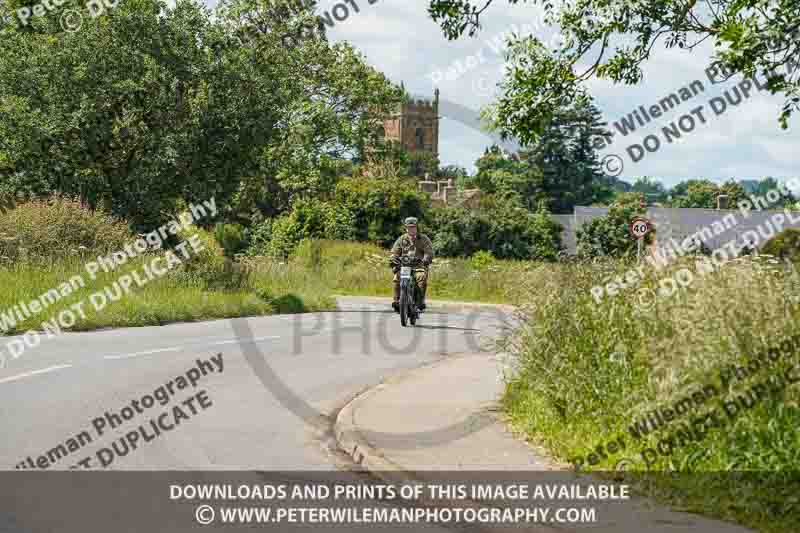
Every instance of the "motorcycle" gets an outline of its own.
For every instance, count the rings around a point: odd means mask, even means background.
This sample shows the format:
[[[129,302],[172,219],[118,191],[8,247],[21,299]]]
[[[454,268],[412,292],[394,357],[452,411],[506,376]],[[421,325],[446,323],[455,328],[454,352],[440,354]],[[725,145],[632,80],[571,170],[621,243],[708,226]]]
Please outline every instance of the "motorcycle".
[[[404,256],[394,266],[399,267],[400,283],[400,299],[399,303],[401,323],[404,328],[409,323],[414,326],[421,313],[417,304],[421,299],[414,269],[422,264],[421,260],[412,256]]]

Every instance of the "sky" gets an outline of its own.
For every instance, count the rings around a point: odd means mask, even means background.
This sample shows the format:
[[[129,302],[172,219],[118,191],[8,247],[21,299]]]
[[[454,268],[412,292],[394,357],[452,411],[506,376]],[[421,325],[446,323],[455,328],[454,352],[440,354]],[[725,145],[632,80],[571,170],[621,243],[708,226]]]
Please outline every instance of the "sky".
[[[632,182],[637,176],[653,176],[669,186],[685,179],[702,177],[721,182],[731,178],[754,179],[769,176],[784,178],[800,175],[800,116],[790,121],[789,130],[781,130],[778,120],[784,98],[754,89],[736,106],[729,104],[722,111],[720,97],[715,103],[719,116],[709,102],[728,91],[731,98],[737,100],[733,87],[742,80],[738,77],[721,84],[713,84],[704,71],[711,63],[711,41],[691,51],[655,47],[648,62],[643,65],[644,79],[638,86],[615,85],[611,82],[592,80],[586,85],[611,129],[618,130],[614,125],[641,105],[647,108],[696,81],[692,97],[648,124],[624,135],[619,133],[613,137],[613,143],[597,152],[610,173]],[[429,0],[320,0],[319,11],[330,12],[338,5],[339,20],[327,33],[331,41],[347,40],[364,55],[367,62],[396,83],[403,81],[407,90],[414,95],[433,97],[434,87],[440,87],[441,99],[476,110],[491,103],[498,93],[497,84],[503,76],[503,36],[509,32],[531,33],[547,41],[558,33],[542,21],[541,7],[528,4],[509,5],[508,0],[495,0],[483,16],[483,28],[477,36],[448,41],[427,12]],[[470,169],[492,139],[461,117],[444,117],[440,123],[440,160],[442,165],[456,164]],[[668,142],[661,128],[681,126],[686,130],[678,141]],[[643,145],[648,134],[650,151],[628,147],[635,144]],[[690,112],[699,106],[703,107],[696,115]],[[456,72],[459,62],[463,66],[461,74]]]

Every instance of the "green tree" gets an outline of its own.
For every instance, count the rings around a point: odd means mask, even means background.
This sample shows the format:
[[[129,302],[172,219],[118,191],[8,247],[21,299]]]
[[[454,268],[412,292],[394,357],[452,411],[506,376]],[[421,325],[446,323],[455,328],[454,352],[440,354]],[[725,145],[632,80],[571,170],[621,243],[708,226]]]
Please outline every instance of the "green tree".
[[[333,200],[334,204],[352,214],[353,238],[360,241],[370,241],[383,246],[390,246],[402,232],[402,221],[409,216],[424,218],[427,201],[424,195],[417,190],[416,181],[402,178],[386,179],[375,177],[352,177],[342,179],[337,185]]]
[[[464,187],[476,187],[489,194],[513,198],[515,202],[533,211],[543,198],[542,181],[542,172],[536,167],[531,166],[530,162],[510,155],[499,147],[495,145],[486,150],[476,162],[477,171],[475,175],[463,180]]]
[[[757,182],[752,195],[765,198],[770,191],[779,191],[783,189],[781,185],[774,177],[767,177]],[[785,196],[781,193],[781,197],[777,202],[770,204],[771,208],[779,209],[793,205],[799,200],[792,194]]]
[[[577,246],[577,254],[582,257],[602,257],[606,256],[621,257],[629,257],[636,253],[637,243],[630,233],[630,224],[636,216],[645,216],[645,209],[641,208],[642,197],[641,193],[631,193],[620,193],[616,200],[610,207],[606,216],[596,218],[578,228],[576,232]],[[648,243],[652,241],[652,233],[645,238]]]
[[[722,184],[718,189],[720,195],[724,195],[727,196],[727,204],[729,208],[735,208],[739,202],[744,200],[746,198],[747,194],[743,187],[738,183],[731,179]],[[712,208],[717,208],[716,199]]]
[[[477,169],[476,174],[465,179],[465,186],[477,188],[488,194],[493,194],[497,192],[500,185],[494,175],[505,173],[515,173],[520,172],[521,168],[518,163],[508,154],[497,145],[494,145],[485,149],[484,153],[476,160],[475,165]]]
[[[427,173],[432,180],[437,176],[439,168],[439,160],[434,154],[427,152],[413,152],[406,155],[405,167],[403,173],[406,176],[418,178],[424,178]]]
[[[672,206],[678,208],[695,208],[716,209],[718,205],[718,196],[727,195],[727,203],[729,207],[734,207],[747,196],[743,186],[731,180],[720,186],[708,180],[687,180],[676,185],[670,192],[672,199]]]
[[[668,191],[661,182],[647,176],[643,176],[636,179],[630,190],[635,192],[644,194],[648,204],[655,202],[662,202],[666,200],[668,195]]]
[[[784,94],[786,98],[780,117],[781,126],[786,128],[789,117],[800,106],[800,81],[797,67],[800,48],[800,3],[788,0],[719,0],[709,3],[692,0],[578,0],[570,2],[552,2],[548,0],[508,0],[510,4],[542,5],[547,23],[558,27],[564,39],[552,48],[534,36],[513,36],[508,51],[511,68],[503,84],[504,93],[490,115],[502,134],[516,137],[525,145],[544,131],[552,111],[581,97],[581,87],[593,78],[628,84],[638,83],[643,79],[642,64],[651,57],[654,45],[661,40],[667,47],[690,51],[704,41],[712,42],[716,51],[714,60],[720,62],[725,76],[737,75],[766,77],[771,94]],[[448,39],[457,39],[467,32],[473,37],[479,31],[482,19],[495,0],[430,0],[429,11]]]
[[[541,193],[537,201],[545,199],[549,210],[554,213],[571,213],[576,205],[592,203],[595,199],[597,182],[603,176],[597,157],[594,141],[605,133],[601,119],[601,113],[591,101],[581,100],[554,111],[551,117],[544,126],[542,133],[520,156],[532,168],[539,169],[542,177],[537,180]]]
[[[440,168],[436,174],[436,178],[442,180],[453,179],[454,183],[463,188],[469,179],[469,174],[466,169],[458,165],[447,165]]]
[[[231,163],[247,167],[248,138],[269,136],[277,120],[274,112],[262,111],[260,121],[249,120],[257,101],[265,111],[276,98],[265,91],[241,91],[234,87],[246,87],[258,77],[253,73],[235,71],[241,55],[227,46],[225,35],[214,31],[206,11],[186,1],[159,16],[160,3],[147,0],[133,0],[117,7],[111,15],[85,20],[80,32],[65,33],[51,17],[35,17],[23,28],[4,26],[0,47],[0,150],[6,171],[2,181],[15,189],[37,193],[57,191],[79,196],[93,206],[104,205],[141,226],[157,223],[165,211],[172,211],[177,197],[195,200],[215,196],[220,204],[235,190],[236,179],[225,179]],[[223,132],[241,123],[241,144],[226,146],[212,142],[212,131]],[[237,107],[224,101],[210,105],[214,95],[232,91],[241,102]],[[226,57],[226,61],[211,61],[215,53]],[[204,47],[187,45],[202,42]]]
[[[596,206],[601,206],[608,205],[613,202],[617,194],[632,191],[632,185],[613,176],[602,176],[593,182],[593,196],[591,205]]]
[[[330,45],[323,36],[313,35],[291,47],[284,46],[285,27],[294,23],[277,19],[269,13],[270,2],[238,0],[221,5],[214,16],[198,2],[181,0],[173,9],[156,0],[128,0],[101,17],[85,18],[80,32],[65,32],[59,27],[58,14],[32,18],[28,26],[2,25],[0,43],[0,180],[3,190],[44,194],[55,190],[80,197],[92,206],[103,206],[145,228],[162,222],[181,200],[196,201],[215,197],[229,219],[240,221],[256,211],[277,213],[287,208],[295,195],[332,193],[334,187],[327,162],[372,142],[371,125],[388,110],[400,93],[347,44]]]
[[[489,195],[483,199],[479,209],[468,209],[456,207],[448,207],[432,209],[428,216],[430,230],[435,251],[439,255],[454,257],[458,256],[469,257],[480,251],[491,252],[496,258],[539,260],[548,261],[556,259],[561,249],[561,228],[544,209],[532,213],[512,198],[494,195]]]
[[[555,213],[570,213],[576,205],[587,205],[609,197],[609,191],[604,185],[594,141],[605,133],[599,110],[589,101],[579,101],[556,110],[546,124],[542,134],[519,154],[512,155],[493,145],[476,161],[477,173],[465,181],[465,185],[477,187],[487,193],[511,197],[533,213],[543,201],[548,210]]]
[[[788,228],[771,239],[761,248],[761,253],[775,256],[783,259],[787,259],[796,262],[800,259],[800,230],[792,228]]]

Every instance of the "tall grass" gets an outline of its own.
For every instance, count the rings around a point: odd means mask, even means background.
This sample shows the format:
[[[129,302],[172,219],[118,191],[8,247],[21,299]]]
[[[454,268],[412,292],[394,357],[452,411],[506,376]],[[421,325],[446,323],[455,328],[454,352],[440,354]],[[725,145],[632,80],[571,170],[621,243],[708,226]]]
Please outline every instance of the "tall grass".
[[[267,258],[247,258],[237,262],[227,258],[241,248],[240,229],[234,226],[217,226],[216,235],[197,227],[185,228],[176,236],[181,241],[197,235],[202,248],[177,268],[141,287],[135,286],[123,297],[99,309],[92,305],[90,296],[111,286],[129,272],[143,273],[145,264],[169,252],[150,249],[111,272],[102,272],[93,280],[84,269],[86,263],[122,250],[137,239],[125,222],[76,200],[60,196],[29,200],[0,214],[0,283],[4,288],[0,293],[0,331],[8,335],[38,328],[75,304],[84,303],[79,310],[74,310],[78,321],[64,329],[87,330],[101,327],[154,325],[171,322],[278,313],[329,310],[335,307],[334,294],[391,295],[391,273],[386,264],[387,252],[375,246],[350,242],[304,241],[290,260],[285,262]],[[444,261],[434,266],[429,295],[433,297],[495,301],[504,301],[506,284],[524,267],[520,264],[485,262],[478,268],[471,268],[465,261]],[[20,319],[13,308],[36,301],[76,275],[87,284],[66,294],[32,316]]]
[[[257,272],[263,272],[280,279],[283,284],[294,283],[307,287],[314,287],[334,293],[347,295],[392,296],[392,275],[388,262],[389,256],[388,251],[374,245],[343,241],[308,240],[301,243],[292,258],[285,262],[278,262],[263,257],[247,259],[247,264]],[[467,259],[437,258],[431,266],[427,298],[498,303],[514,303],[519,295],[516,289],[519,279],[539,266],[534,262],[497,260],[476,262]]]
[[[197,233],[205,248],[183,266],[138,288],[134,284],[131,293],[96,312],[87,300],[91,294],[109,287],[123,275],[133,271],[142,272],[144,264],[157,256],[153,252],[130,261],[113,272],[101,272],[93,282],[84,270],[86,254],[56,259],[49,262],[29,261],[0,264],[0,281],[6,289],[0,293],[0,313],[5,313],[21,302],[29,302],[74,276],[81,275],[88,285],[73,292],[45,310],[7,329],[6,334],[20,333],[32,329],[41,329],[43,321],[48,321],[77,302],[85,301],[86,317],[79,317],[72,330],[88,330],[105,327],[158,325],[173,322],[282,313],[310,312],[335,309],[335,294],[351,295],[392,296],[392,284],[387,251],[369,244],[332,241],[305,241],[288,261],[281,261],[265,257],[243,258],[238,262],[227,260],[211,234],[197,227],[180,236],[187,239],[190,233]],[[534,266],[523,262],[492,261],[474,265],[468,260],[441,259],[433,265],[428,297],[466,301],[505,302],[514,300],[516,280]]]
[[[88,299],[90,295],[109,287],[125,274],[137,270],[143,278],[142,266],[153,257],[137,259],[113,272],[102,273],[93,281],[85,272],[83,262],[77,259],[54,261],[52,265],[20,264],[0,268],[0,282],[7,290],[0,292],[0,311],[10,315],[10,309],[22,302],[27,303],[76,275],[82,275],[85,285],[38,313],[8,329],[7,334],[20,333],[29,329],[40,330],[43,322],[52,320],[62,311],[79,302],[83,302],[82,309],[85,317],[78,315],[78,321],[69,329],[75,331],[112,327],[157,325],[171,322],[266,314],[275,312],[270,305],[245,288],[229,291],[210,291],[189,283],[178,275],[170,274],[153,280],[139,288],[134,285],[131,292],[97,311]]]
[[[685,439],[644,462],[640,449],[657,449],[658,443],[674,433],[678,422],[667,425],[637,441],[629,430],[631,423],[656,408],[673,406],[701,385],[717,384],[721,393],[693,415],[720,405],[771,375],[800,364],[798,352],[787,353],[774,367],[732,383],[721,383],[720,372],[732,365],[746,365],[754,356],[765,353],[786,338],[800,333],[800,306],[791,295],[800,296],[800,289],[779,261],[763,256],[736,260],[668,296],[653,299],[652,308],[642,309],[637,289],[625,291],[598,304],[591,296],[590,289],[626,269],[623,264],[573,264],[539,268],[519,283],[528,296],[523,326],[507,348],[514,353],[519,367],[507,386],[503,404],[514,425],[567,462],[583,458],[583,469],[611,470],[622,458],[631,458],[638,469],[682,472],[684,477],[660,478],[650,490],[675,501],[678,486],[685,505],[772,531],[793,531],[800,516],[797,494],[800,465],[800,386],[789,387],[777,395],[764,398],[753,408],[743,409],[726,427],[709,430],[702,438]],[[601,457],[595,447],[623,436],[627,450]],[[650,273],[638,290],[658,291],[663,274]],[[747,483],[731,484],[734,471],[756,471]],[[714,484],[699,472],[726,472]],[[695,266],[688,259],[669,270]]]
[[[50,197],[30,200],[6,211],[0,210],[0,263],[27,262],[47,263],[56,259],[105,255],[122,249],[125,244],[132,241],[134,236],[125,222],[99,209],[95,211],[76,199],[55,195]]]

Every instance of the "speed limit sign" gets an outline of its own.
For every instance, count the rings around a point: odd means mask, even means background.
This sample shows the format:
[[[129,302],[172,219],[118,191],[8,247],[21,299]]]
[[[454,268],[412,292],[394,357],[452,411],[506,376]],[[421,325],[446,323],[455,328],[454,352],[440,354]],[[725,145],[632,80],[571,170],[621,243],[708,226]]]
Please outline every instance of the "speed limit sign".
[[[633,237],[637,239],[642,239],[649,233],[651,229],[651,225],[648,219],[642,218],[635,218],[631,223],[630,228],[630,232]]]

